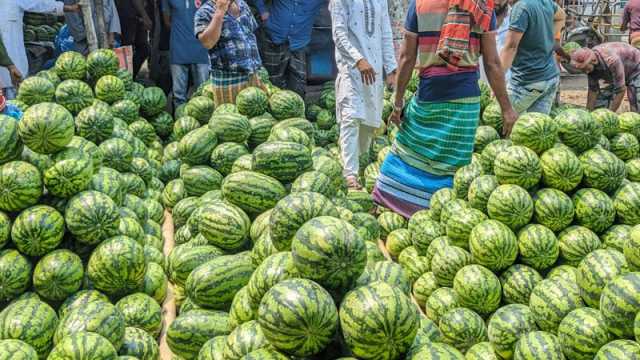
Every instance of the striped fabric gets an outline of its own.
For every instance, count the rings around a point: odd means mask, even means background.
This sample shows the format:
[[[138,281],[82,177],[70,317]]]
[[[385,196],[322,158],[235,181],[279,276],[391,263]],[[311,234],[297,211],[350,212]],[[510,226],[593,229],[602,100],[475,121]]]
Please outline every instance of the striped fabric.
[[[230,103],[235,104],[236,97],[239,92],[244,89],[251,86],[257,86],[259,82],[256,74],[251,74],[235,73],[216,70],[211,71],[212,81],[212,90],[214,98],[214,102],[216,107],[226,103]]]

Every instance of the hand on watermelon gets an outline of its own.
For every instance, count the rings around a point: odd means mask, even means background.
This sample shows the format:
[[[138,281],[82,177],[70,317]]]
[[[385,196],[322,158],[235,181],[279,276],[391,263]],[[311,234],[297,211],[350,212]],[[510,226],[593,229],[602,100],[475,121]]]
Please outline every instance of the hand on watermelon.
[[[518,118],[518,115],[512,107],[508,110],[503,112],[503,129],[502,134],[504,137],[508,137],[511,133],[511,131]]]

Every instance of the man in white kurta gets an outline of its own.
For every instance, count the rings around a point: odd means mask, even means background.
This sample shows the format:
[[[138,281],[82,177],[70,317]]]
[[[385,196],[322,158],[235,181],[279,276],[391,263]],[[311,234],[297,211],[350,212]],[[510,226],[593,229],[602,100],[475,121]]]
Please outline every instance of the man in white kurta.
[[[78,11],[80,7],[74,6],[65,6],[63,2],[51,0],[0,0],[0,34],[8,54],[12,61],[23,76],[27,76],[29,68],[23,35],[23,22],[24,12],[51,13],[58,15],[63,15],[64,11]],[[15,97],[15,89],[9,72],[6,67],[0,67],[0,86],[9,98]]]
[[[368,152],[375,130],[381,126],[382,122],[384,86],[385,76],[388,83],[393,83],[397,66],[394,49],[393,38],[388,9],[387,0],[332,0],[330,6],[332,21],[333,38],[336,45],[336,60],[338,71],[336,82],[336,113],[340,129],[340,144],[344,175],[350,188],[361,188],[358,178],[360,155]]]

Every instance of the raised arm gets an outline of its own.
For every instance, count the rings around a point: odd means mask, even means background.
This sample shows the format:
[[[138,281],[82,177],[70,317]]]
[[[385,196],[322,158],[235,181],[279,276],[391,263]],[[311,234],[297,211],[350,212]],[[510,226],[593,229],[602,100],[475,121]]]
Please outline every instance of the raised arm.
[[[215,4],[211,2],[207,3],[210,7],[201,7],[196,14],[195,19],[195,32],[197,37],[205,48],[210,49],[214,47],[218,42],[220,38],[224,21],[224,18],[230,4],[230,0],[217,0]]]

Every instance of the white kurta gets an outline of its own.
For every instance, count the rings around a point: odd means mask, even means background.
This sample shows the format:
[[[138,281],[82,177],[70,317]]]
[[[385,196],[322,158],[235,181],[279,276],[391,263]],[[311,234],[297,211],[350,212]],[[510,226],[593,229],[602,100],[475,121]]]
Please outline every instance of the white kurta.
[[[62,15],[64,3],[52,0],[0,0],[0,34],[9,56],[15,65],[26,78],[28,71],[28,62],[23,35],[23,17],[25,11],[41,13],[53,13],[57,15]],[[4,67],[0,67],[0,88],[12,87],[11,79],[8,70]]]
[[[360,119],[364,125],[378,128],[382,122],[384,87],[384,75],[396,71],[397,63],[395,56],[392,30],[388,10],[387,0],[332,0],[330,6],[332,20],[333,38],[336,45],[336,59],[338,74],[336,81],[336,109],[338,118]],[[356,63],[363,58],[367,60],[376,71],[376,80],[374,84],[368,86],[363,84],[360,72],[356,69]]]

